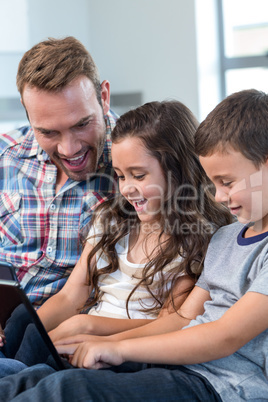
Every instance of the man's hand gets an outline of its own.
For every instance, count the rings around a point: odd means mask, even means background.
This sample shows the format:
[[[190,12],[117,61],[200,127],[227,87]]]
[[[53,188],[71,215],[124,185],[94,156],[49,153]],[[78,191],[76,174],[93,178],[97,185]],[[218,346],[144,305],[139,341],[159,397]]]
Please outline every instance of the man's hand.
[[[3,347],[6,342],[6,338],[4,332],[4,331],[1,326],[0,324],[0,347]]]

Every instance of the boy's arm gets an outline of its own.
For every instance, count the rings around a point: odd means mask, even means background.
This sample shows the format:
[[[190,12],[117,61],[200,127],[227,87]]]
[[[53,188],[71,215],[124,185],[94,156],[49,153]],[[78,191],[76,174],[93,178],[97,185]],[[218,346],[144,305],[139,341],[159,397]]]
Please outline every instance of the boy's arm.
[[[155,335],[133,339],[126,339],[116,342],[96,342],[73,345],[73,349],[65,350],[68,353],[74,353],[71,364],[91,368],[97,368],[120,364],[126,361],[147,362],[145,363],[184,364],[194,364],[217,359],[228,356],[236,351],[252,339],[268,328],[268,296],[252,292],[248,292],[223,315],[222,318],[216,321],[199,325],[179,331],[175,328],[169,327],[173,332],[164,331],[158,335]],[[160,319],[151,324],[156,324]],[[191,294],[186,302],[191,298]],[[60,352],[64,351],[64,347]]]
[[[56,294],[51,297],[39,308],[37,312],[47,331],[49,331],[53,329],[65,320],[76,314],[78,314],[85,304],[90,294],[90,288],[88,284],[88,277],[87,258],[93,246],[87,242],[80,258],[62,289]]]
[[[112,361],[117,352],[116,359],[120,358],[122,361],[138,361],[152,363],[181,364],[195,364],[222,358],[232,354],[258,335],[268,328],[268,296],[263,295],[258,293],[248,292],[223,315],[221,319],[206,324],[202,324],[177,332],[140,339],[126,340],[117,343],[115,350],[112,354]],[[110,363],[110,355],[103,361]],[[98,360],[102,361],[104,356],[99,356]],[[103,349],[104,355],[106,352],[105,347]]]
[[[223,315],[222,318],[216,321],[191,327],[178,332],[136,340],[126,340],[119,343],[118,347],[123,360],[138,361],[152,363],[181,364],[195,364],[222,358],[232,354],[268,328],[268,296],[253,292],[248,292]]]

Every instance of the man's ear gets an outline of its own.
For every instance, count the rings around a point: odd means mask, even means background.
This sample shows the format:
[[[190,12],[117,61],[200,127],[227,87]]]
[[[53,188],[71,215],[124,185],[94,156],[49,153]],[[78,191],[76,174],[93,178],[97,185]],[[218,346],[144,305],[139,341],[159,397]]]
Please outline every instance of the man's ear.
[[[101,83],[101,98],[103,110],[104,114],[107,114],[110,108],[110,83],[106,80]]]
[[[26,108],[23,102],[22,98],[20,98],[20,101],[25,110],[26,116],[29,122],[30,122],[28,113]]]

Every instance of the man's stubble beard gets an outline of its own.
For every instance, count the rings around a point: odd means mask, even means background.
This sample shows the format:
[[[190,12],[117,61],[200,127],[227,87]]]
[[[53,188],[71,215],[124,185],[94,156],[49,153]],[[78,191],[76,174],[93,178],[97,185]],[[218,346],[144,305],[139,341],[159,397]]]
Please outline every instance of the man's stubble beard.
[[[91,152],[92,154],[88,165],[87,168],[80,172],[72,172],[62,163],[61,158],[60,158],[56,155],[51,156],[51,159],[55,165],[67,175],[71,180],[78,181],[82,181],[89,180],[91,176],[92,176],[96,173],[100,157],[102,156],[105,144],[106,138],[106,125],[105,128],[104,134],[101,139],[100,139],[98,144],[97,147],[89,147],[88,152]]]

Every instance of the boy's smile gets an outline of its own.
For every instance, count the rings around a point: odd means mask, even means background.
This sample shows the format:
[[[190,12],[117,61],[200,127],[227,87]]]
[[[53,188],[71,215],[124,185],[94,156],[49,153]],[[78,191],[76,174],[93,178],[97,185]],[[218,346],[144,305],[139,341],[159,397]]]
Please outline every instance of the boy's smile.
[[[208,156],[200,157],[200,161],[208,176],[214,184],[216,189],[215,199],[219,202],[224,203],[242,224],[254,223],[252,229],[258,233],[268,231],[268,161],[257,168],[252,161],[248,159],[241,153],[230,147],[223,152],[216,152]]]

